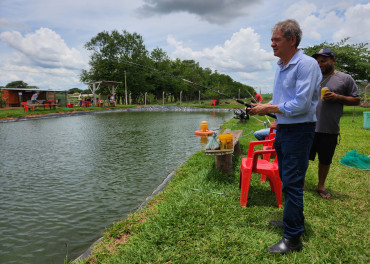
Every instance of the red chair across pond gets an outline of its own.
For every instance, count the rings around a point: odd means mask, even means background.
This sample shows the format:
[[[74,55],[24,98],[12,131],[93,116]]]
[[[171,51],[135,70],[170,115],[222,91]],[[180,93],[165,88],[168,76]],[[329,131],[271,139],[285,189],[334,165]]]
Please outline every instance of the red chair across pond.
[[[47,107],[51,108],[51,101],[47,100],[43,102],[45,103],[44,104],[45,108]]]
[[[34,110],[34,107],[32,106],[27,105],[27,102],[22,102],[21,104],[23,105],[24,109],[24,111],[28,111],[29,109]]]

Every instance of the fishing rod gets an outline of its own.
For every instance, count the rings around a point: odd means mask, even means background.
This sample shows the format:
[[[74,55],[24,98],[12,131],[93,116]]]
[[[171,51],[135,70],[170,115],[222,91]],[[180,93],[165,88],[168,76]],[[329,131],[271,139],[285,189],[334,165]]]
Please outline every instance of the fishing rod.
[[[152,71],[153,71],[181,80],[191,84],[202,88],[207,90],[211,91],[220,95],[236,101],[237,102],[249,108],[253,108],[254,107],[250,104],[241,100],[217,91],[205,86],[191,81],[180,77],[176,75],[169,73],[157,70],[157,69],[143,65],[129,61],[125,60],[121,60],[124,62],[140,68],[146,69]],[[273,114],[266,114],[269,116],[276,119],[276,116]]]

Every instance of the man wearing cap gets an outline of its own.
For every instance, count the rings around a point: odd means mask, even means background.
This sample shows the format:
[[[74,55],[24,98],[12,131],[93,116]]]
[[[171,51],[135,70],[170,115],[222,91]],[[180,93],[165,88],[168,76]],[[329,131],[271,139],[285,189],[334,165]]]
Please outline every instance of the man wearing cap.
[[[266,250],[273,254],[283,254],[301,250],[303,246],[300,237],[304,231],[303,196],[304,180],[309,161],[309,154],[315,131],[316,115],[316,107],[318,102],[319,86],[322,76],[319,66],[313,58],[306,55],[298,48],[302,36],[302,32],[298,23],[294,20],[289,19],[276,24],[272,30],[271,45],[275,56],[280,58],[275,76],[272,101],[266,104],[251,104],[255,107],[249,109],[249,114],[264,115],[270,113],[275,113],[277,117],[276,121],[277,125],[275,141],[275,146],[277,157],[280,177],[282,181],[285,200],[283,220],[278,224],[284,226],[283,238],[277,243]],[[273,226],[277,224],[270,222]]]
[[[334,52],[328,48],[324,48],[312,56],[317,60],[323,76],[320,85],[320,89],[324,88],[329,88],[329,91],[324,94],[319,100],[316,111],[317,118],[318,120],[316,125],[314,141],[310,153],[310,160],[314,160],[317,152],[319,161],[318,170],[318,180],[317,191],[320,196],[327,199],[331,198],[331,194],[326,189],[324,185],[327,177],[335,150],[340,129],[339,124],[343,111],[343,105],[355,106],[360,104],[359,91],[352,77],[349,75],[339,71],[336,71],[334,65],[336,60],[336,56]]]

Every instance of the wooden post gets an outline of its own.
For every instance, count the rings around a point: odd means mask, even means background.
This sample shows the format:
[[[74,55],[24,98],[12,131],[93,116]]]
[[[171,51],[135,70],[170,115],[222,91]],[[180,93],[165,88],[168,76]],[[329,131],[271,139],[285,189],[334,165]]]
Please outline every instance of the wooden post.
[[[163,102],[163,106],[164,104],[164,93],[165,95],[164,90],[162,96]]]
[[[182,91],[180,91],[180,106],[182,102]]]
[[[215,156],[215,166],[216,168],[224,173],[231,173],[233,170],[232,158],[232,154],[225,154],[227,155],[219,156]]]
[[[125,104],[128,105],[127,90],[126,74],[126,71],[124,71],[125,75]]]
[[[145,106],[146,104],[147,92],[145,92],[144,101],[145,99]]]
[[[201,104],[200,101],[200,90],[198,91],[199,93],[199,106]]]
[[[94,81],[93,86],[93,105],[96,106],[96,86]]]

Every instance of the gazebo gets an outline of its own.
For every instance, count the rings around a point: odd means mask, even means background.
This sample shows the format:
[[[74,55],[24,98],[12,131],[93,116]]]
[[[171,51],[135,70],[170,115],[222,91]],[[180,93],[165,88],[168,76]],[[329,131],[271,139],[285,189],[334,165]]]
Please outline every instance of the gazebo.
[[[108,88],[110,92],[113,96],[115,96],[115,92],[117,88],[122,82],[110,81],[95,81],[97,82],[93,82],[87,83],[87,84],[92,92],[93,96],[93,104],[95,107],[96,103],[96,91],[98,91],[101,86],[108,86]]]

